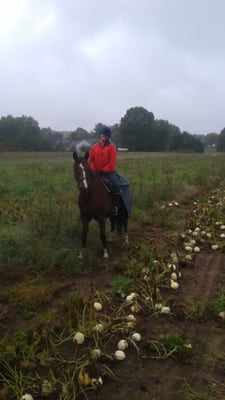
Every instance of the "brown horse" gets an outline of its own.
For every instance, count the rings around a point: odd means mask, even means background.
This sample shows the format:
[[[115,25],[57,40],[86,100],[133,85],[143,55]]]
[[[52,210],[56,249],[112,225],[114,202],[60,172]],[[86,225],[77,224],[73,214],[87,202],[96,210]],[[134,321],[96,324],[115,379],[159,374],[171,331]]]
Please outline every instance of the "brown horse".
[[[77,182],[79,191],[78,204],[80,210],[80,214],[82,227],[82,247],[79,256],[81,260],[83,257],[83,249],[86,249],[89,223],[93,218],[99,223],[100,237],[103,248],[103,258],[109,258],[108,246],[106,236],[106,219],[109,218],[111,223],[111,234],[114,234],[115,228],[119,234],[124,230],[125,238],[125,243],[129,244],[128,237],[127,228],[128,214],[123,202],[122,198],[119,197],[118,202],[118,215],[116,216],[111,215],[112,205],[112,193],[106,184],[103,178],[91,170],[87,161],[89,156],[89,152],[86,152],[85,157],[79,157],[75,151],[73,154],[74,161],[74,174],[76,182]]]

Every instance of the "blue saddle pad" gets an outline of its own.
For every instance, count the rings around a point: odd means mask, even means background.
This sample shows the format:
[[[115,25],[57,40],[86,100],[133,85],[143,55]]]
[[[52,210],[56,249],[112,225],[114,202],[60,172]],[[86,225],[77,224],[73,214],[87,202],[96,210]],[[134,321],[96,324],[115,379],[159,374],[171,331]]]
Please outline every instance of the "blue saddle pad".
[[[119,183],[120,183],[121,195],[122,198],[127,211],[129,217],[131,210],[131,198],[129,186],[129,182],[126,178],[119,174],[118,173]]]

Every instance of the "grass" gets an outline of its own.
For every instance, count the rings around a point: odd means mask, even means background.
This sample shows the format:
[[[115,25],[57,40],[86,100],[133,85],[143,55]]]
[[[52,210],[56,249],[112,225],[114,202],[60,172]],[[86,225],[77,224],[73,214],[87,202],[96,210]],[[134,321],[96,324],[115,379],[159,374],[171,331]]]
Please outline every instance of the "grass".
[[[72,157],[70,153],[1,153],[0,169],[1,194],[0,203],[0,226],[1,230],[0,247],[0,262],[16,262],[23,265],[35,266],[36,270],[57,268],[61,265],[71,271],[79,269],[79,264],[75,262],[76,254],[79,250],[80,242],[80,229],[78,209],[76,203],[78,194],[73,175],[72,166]],[[176,207],[167,206],[173,201],[185,204],[186,200],[203,188],[213,188],[219,179],[223,182],[225,175],[223,166],[224,156],[218,155],[215,163],[215,155],[202,155],[134,153],[118,154],[118,163],[117,170],[129,180],[132,199],[132,217],[130,223],[130,227],[136,230],[139,223],[148,225],[153,223],[162,227],[168,227],[180,225],[182,217],[181,211]],[[88,244],[92,250],[100,248],[100,242],[97,227],[91,223]],[[94,267],[97,263],[93,254],[86,263],[87,270]]]

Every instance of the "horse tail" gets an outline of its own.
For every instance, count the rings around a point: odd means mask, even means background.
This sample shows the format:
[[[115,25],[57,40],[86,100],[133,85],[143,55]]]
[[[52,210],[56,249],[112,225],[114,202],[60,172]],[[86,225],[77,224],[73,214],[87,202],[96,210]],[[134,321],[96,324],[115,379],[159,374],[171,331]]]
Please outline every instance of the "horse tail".
[[[122,218],[121,220],[121,215],[120,217],[119,215],[115,217],[115,221],[116,229],[117,233],[120,234],[122,233],[124,224]]]
[[[120,209],[119,207],[119,211],[117,216],[115,216],[115,224],[116,230],[118,234],[121,234],[123,230],[124,229],[126,228],[127,220],[128,217],[127,214],[126,210],[124,206],[123,205]]]

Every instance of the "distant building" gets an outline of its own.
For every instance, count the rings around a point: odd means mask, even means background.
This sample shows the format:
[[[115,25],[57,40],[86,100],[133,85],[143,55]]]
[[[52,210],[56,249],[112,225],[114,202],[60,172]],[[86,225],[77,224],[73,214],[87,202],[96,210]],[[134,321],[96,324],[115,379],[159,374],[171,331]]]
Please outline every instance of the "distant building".
[[[125,152],[128,151],[128,148],[126,148],[118,147],[117,150],[121,152]]]

